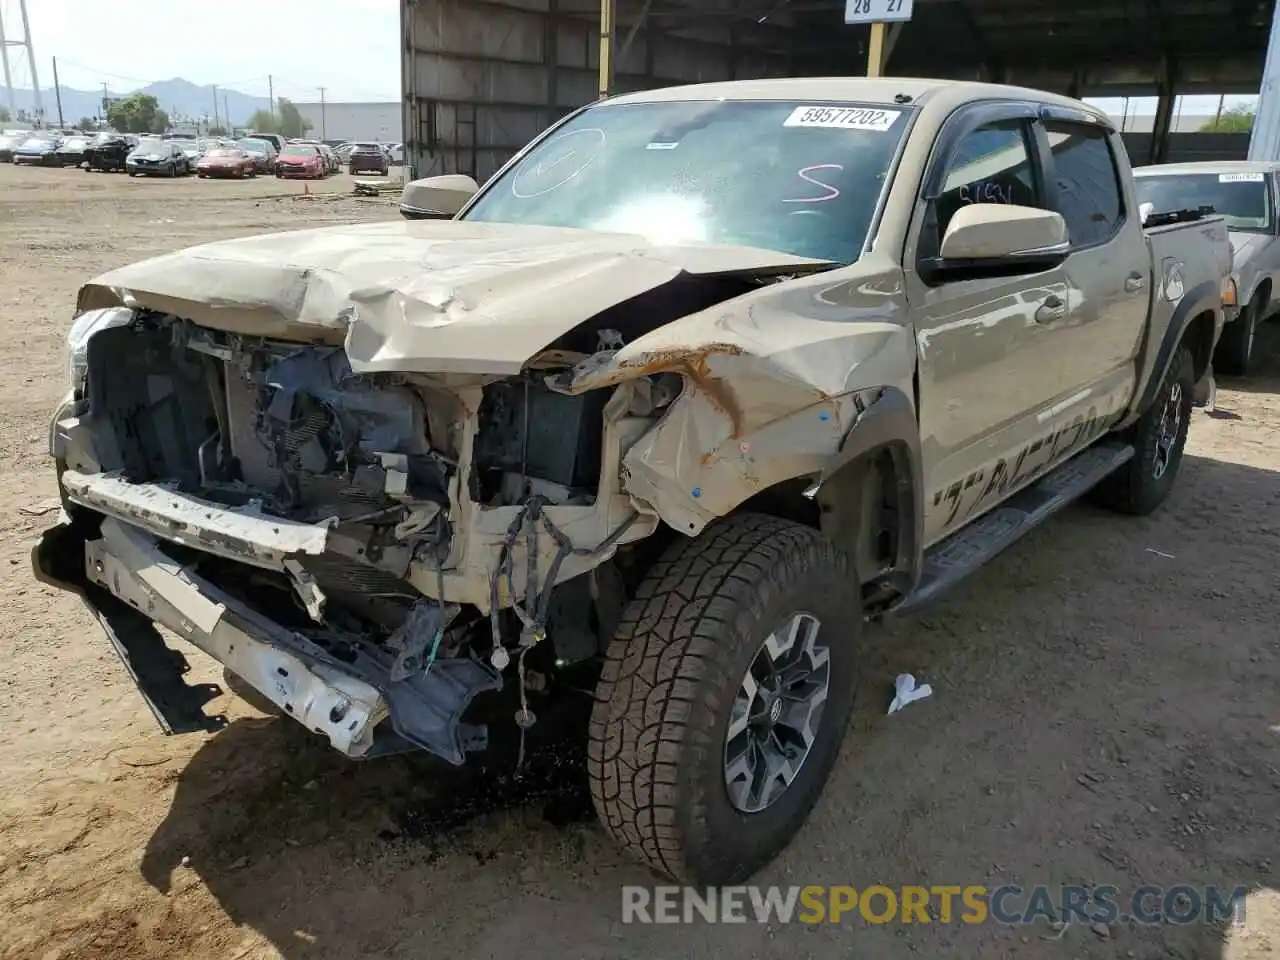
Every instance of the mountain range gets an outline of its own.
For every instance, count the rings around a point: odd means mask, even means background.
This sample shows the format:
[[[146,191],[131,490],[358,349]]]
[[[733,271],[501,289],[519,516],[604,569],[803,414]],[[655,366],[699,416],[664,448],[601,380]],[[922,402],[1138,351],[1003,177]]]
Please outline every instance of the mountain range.
[[[269,98],[245,94],[232,89],[196,84],[181,78],[149,83],[138,89],[125,92],[113,89],[109,92],[112,98],[124,97],[136,92],[154,96],[163,110],[173,119],[192,119],[212,115],[216,88],[218,118],[225,122],[225,112],[229,111],[232,124],[244,124],[256,110],[269,108]],[[71,125],[86,117],[98,117],[102,111],[103,91],[88,91],[62,86],[60,92],[64,125]],[[54,88],[41,88],[42,104],[47,122],[57,123],[58,111]],[[18,110],[30,112],[36,107],[31,89],[14,88],[14,103]],[[0,106],[9,107],[8,90],[0,83]]]

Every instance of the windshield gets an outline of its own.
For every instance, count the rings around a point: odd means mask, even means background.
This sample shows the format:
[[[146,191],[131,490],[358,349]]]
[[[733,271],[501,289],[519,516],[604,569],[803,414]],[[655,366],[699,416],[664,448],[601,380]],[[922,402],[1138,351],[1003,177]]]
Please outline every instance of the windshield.
[[[315,147],[301,145],[303,146],[287,146],[281,155],[282,157],[299,158],[311,158],[317,156],[317,151]]]
[[[688,101],[602,105],[583,111],[536,146],[481,194],[464,219],[571,227],[640,234],[660,243],[708,242],[749,246],[849,264],[858,258],[907,121],[908,109],[859,104],[807,104],[777,101]]]
[[[1225,219],[1229,229],[1244,231],[1269,231],[1272,223],[1272,206],[1266,175],[1260,172],[1226,172],[1216,173],[1140,176],[1135,179],[1135,191],[1139,204],[1151,203],[1156,214],[1209,206]]]
[[[242,152],[236,149],[222,148],[216,148],[209,151],[206,156],[212,158],[239,158],[243,156]]]
[[[48,149],[55,147],[55,143],[52,139],[37,137],[33,137],[25,140],[22,145],[23,148],[36,149]]]
[[[250,140],[245,140],[240,142],[241,148],[250,153],[260,153],[264,154],[269,152],[270,146],[266,141]]]

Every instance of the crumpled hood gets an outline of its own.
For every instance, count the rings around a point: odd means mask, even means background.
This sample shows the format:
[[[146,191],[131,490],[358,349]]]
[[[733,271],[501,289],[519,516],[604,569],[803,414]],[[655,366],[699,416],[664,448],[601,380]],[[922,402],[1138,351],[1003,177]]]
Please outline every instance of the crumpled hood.
[[[820,261],[760,249],[709,244],[662,247],[638,235],[601,233],[576,229],[459,221],[393,221],[255,236],[199,246],[127,266],[98,277],[81,289],[76,312],[120,305],[175,314],[204,326],[256,336],[344,344],[355,372],[512,373],[557,338],[608,307],[671,281],[681,274],[761,272],[827,265]]]

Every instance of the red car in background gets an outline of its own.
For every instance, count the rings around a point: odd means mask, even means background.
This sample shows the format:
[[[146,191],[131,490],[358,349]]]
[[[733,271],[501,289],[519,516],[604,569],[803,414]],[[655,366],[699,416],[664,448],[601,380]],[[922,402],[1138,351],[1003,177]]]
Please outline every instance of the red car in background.
[[[316,146],[303,144],[288,144],[277,158],[275,174],[278,178],[295,177],[322,179],[328,174],[328,163]]]
[[[238,148],[219,147],[208,151],[196,162],[196,171],[199,178],[216,177],[233,177],[238,178],[256,176],[255,159],[245,151]]]

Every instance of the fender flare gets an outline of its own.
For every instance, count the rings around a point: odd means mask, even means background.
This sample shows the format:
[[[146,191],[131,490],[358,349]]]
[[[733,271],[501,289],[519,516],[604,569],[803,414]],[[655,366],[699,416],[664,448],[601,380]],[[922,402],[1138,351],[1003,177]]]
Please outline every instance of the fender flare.
[[[919,425],[914,402],[901,389],[892,386],[884,388],[879,398],[870,405],[845,436],[839,449],[818,480],[815,498],[827,509],[821,492],[856,463],[869,455],[885,452],[892,458],[896,482],[896,504],[899,518],[898,541],[893,573],[889,583],[903,598],[913,591],[918,581],[922,564],[924,519],[924,489]]]
[[[1118,426],[1123,427],[1128,426],[1144,413],[1153,403],[1193,318],[1210,311],[1215,315],[1215,323],[1220,329],[1222,322],[1221,289],[1220,284],[1214,281],[1207,281],[1189,290],[1174,310],[1162,340],[1156,351],[1154,361],[1145,380],[1140,380],[1139,400],[1132,405],[1128,414]]]
[[[1257,299],[1259,291],[1266,285],[1271,282],[1271,276],[1263,274],[1254,285],[1249,298],[1242,306],[1248,305],[1250,306],[1254,305]],[[1268,290],[1268,295],[1267,306],[1274,300],[1274,286]],[[1266,317],[1259,315],[1255,317],[1255,322],[1261,323]]]

